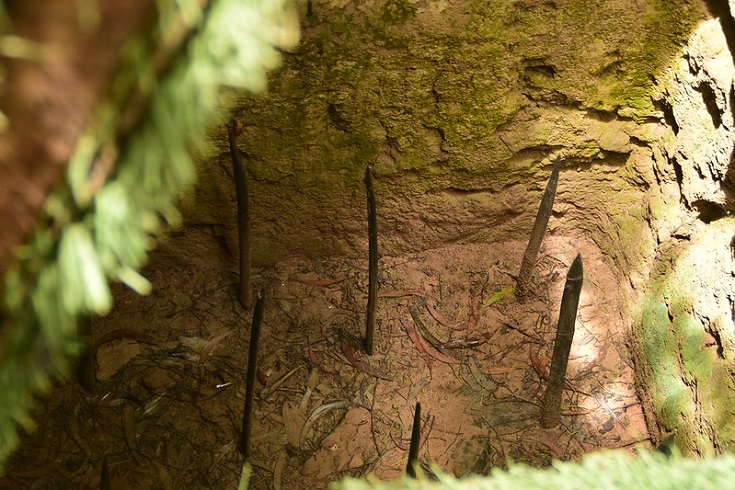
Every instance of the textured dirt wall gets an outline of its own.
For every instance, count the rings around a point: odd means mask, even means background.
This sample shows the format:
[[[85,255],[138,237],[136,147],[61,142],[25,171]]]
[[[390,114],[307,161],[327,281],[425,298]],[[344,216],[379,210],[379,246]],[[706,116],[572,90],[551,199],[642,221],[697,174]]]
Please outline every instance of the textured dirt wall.
[[[455,244],[526,238],[554,157],[560,153],[564,160],[550,233],[580,232],[594,240],[612,264],[628,299],[628,319],[636,324],[641,385],[664,433],[677,432],[677,444],[691,453],[705,454],[731,445],[729,398],[733,376],[727,364],[733,355],[732,258],[730,213],[735,206],[732,199],[733,58],[727,46],[728,12],[714,12],[727,21],[703,20],[710,15],[702,2],[625,0],[595,4],[583,0],[513,1],[439,1],[378,0],[361,2],[315,1],[303,8],[304,39],[296,52],[287,55],[285,67],[273,77],[267,97],[238,100],[236,116],[243,130],[238,138],[251,182],[256,264],[264,265],[294,254],[309,257],[363,254],[367,245],[363,172],[371,164],[376,176],[381,248],[385,255]],[[190,225],[211,230],[229,257],[236,257],[235,202],[225,130],[215,131],[216,155],[202,166],[201,183],[185,205]]]
[[[270,92],[265,98],[239,100],[237,117],[244,129],[239,138],[251,181],[256,263],[267,263],[292,252],[313,256],[357,253],[365,249],[365,201],[362,177],[366,165],[374,165],[383,251],[390,253],[431,248],[447,243],[522,238],[527,233],[555,154],[564,155],[558,210],[550,226],[587,228],[622,263],[639,260],[621,252],[618,240],[638,241],[636,225],[643,218],[652,157],[667,128],[663,115],[652,99],[653,85],[704,11],[697,2],[619,1],[594,5],[582,0],[542,1],[477,1],[433,2],[390,0],[357,2],[317,1],[302,10],[303,40],[296,52],[287,56],[285,66],[271,79]],[[232,248],[235,244],[231,171],[224,128],[214,134],[219,155],[204,164],[201,183],[186,212],[191,224],[208,226]]]
[[[661,144],[664,157],[654,168],[656,183],[649,206],[656,253],[643,300],[638,307],[636,347],[643,362],[639,363],[641,378],[651,395],[653,408],[663,431],[674,433],[678,445],[690,453],[709,454],[733,446],[735,431],[732,425],[734,333],[733,244],[735,225],[730,214],[735,204],[732,193],[733,109],[732,89],[735,72],[732,53],[728,47],[728,21],[711,19],[699,25],[671,70],[660,95],[671,130]]]

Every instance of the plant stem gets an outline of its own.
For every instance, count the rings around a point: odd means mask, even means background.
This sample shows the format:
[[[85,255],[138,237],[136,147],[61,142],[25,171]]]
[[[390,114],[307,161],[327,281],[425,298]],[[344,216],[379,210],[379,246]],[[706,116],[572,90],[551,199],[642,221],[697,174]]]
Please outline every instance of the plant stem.
[[[378,242],[376,202],[373,187],[373,177],[371,169],[368,167],[365,173],[365,182],[367,190],[368,214],[369,248],[369,282],[367,312],[367,323],[365,343],[365,350],[368,355],[373,355],[375,321],[376,317],[377,288],[378,284]]]
[[[557,332],[552,357],[548,385],[544,397],[544,402],[540,420],[542,427],[547,428],[553,427],[559,423],[561,404],[561,398],[564,386],[567,367],[575,329],[575,324],[581,289],[583,282],[583,265],[581,255],[578,254],[570,267],[566,279],[560,310]]]
[[[420,421],[421,413],[421,406],[418,401],[416,404],[413,422],[411,439],[409,449],[408,461],[407,463],[406,472],[411,478],[416,478],[415,466],[418,459],[418,453],[420,444],[421,432],[421,419]]]
[[[249,456],[249,447],[251,428],[251,419],[253,408],[253,397],[257,366],[257,358],[259,335],[264,312],[265,302],[265,292],[256,303],[252,321],[246,380],[246,394],[242,422],[242,431],[240,441],[240,451],[246,461]]]
[[[557,154],[552,171],[539,207],[527,248],[525,250],[521,267],[517,281],[516,296],[521,303],[528,293],[537,257],[548,223],[553,207],[557,186],[561,160]]]
[[[233,119],[228,128],[228,135],[235,185],[237,204],[239,251],[239,280],[238,301],[245,310],[250,308],[252,300],[251,272],[250,236],[249,196],[247,179],[243,167],[241,154],[236,144],[237,122]]]

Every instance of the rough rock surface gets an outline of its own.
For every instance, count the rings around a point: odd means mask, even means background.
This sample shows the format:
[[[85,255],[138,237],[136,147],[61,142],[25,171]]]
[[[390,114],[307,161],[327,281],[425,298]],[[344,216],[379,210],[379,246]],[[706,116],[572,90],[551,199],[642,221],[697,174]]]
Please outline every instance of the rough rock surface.
[[[628,224],[639,223],[646,210],[642,193],[651,177],[651,154],[667,130],[662,111],[653,105],[651,78],[660,77],[704,9],[698,2],[619,1],[596,5],[580,0],[534,1],[442,1],[379,0],[358,3],[329,1],[314,2],[311,12],[303,12],[304,38],[298,50],[287,57],[285,66],[272,80],[268,97],[241,101],[236,115],[244,129],[239,138],[251,180],[256,262],[268,263],[292,253],[320,256],[337,253],[353,255],[364,250],[364,167],[372,164],[376,177],[382,246],[386,254],[433,248],[448,243],[525,237],[555,154],[565,157],[559,193],[560,212],[568,218],[550,224],[604,231],[608,243],[636,235]],[[230,247],[236,246],[231,206],[234,202],[226,137],[223,130],[216,137],[219,155],[204,164],[202,182],[187,212],[190,224],[211,225]],[[609,250],[622,259],[622,252]]]
[[[670,106],[673,126],[676,136],[673,157],[682,175],[682,196],[688,204],[699,210],[704,220],[708,221],[722,216],[725,210],[732,211],[735,207],[735,198],[733,194],[735,179],[731,165],[733,146],[732,132],[735,123],[733,102],[733,81],[735,77],[735,68],[732,55],[727,47],[725,35],[719,21],[711,18],[696,30],[678,62],[674,82],[664,98]]]
[[[267,98],[239,100],[236,113],[250,183],[256,265],[276,265],[274,304],[269,325],[275,344],[262,364],[264,379],[308,358],[320,370],[320,358],[335,361],[336,369],[325,369],[312,403],[356,396],[352,385],[337,397],[328,388],[341,370],[354,377],[343,335],[359,336],[364,272],[360,258],[367,247],[363,169],[371,164],[377,177],[383,288],[412,298],[421,288],[442,300],[441,308],[469,321],[482,304],[485,311],[512,290],[513,261],[497,260],[504,253],[519,256],[555,155],[565,158],[543,261],[550,285],[581,246],[591,261],[584,266],[590,285],[578,319],[583,329],[601,325],[606,333],[580,346],[595,348],[587,355],[613,367],[634,366],[625,353],[632,348],[649,431],[618,435],[618,445],[658,442],[663,434],[674,433],[676,445],[688,453],[708,454],[733,446],[735,328],[734,319],[732,194],[733,61],[722,22],[708,19],[700,1],[626,0],[593,3],[585,0],[364,0],[316,0],[303,5],[304,41],[272,81]],[[225,129],[213,132],[218,154],[202,163],[201,182],[184,205],[188,228],[173,236],[148,269],[159,288],[142,308],[122,303],[114,315],[103,320],[121,338],[97,351],[106,368],[96,372],[101,383],[143,383],[135,389],[167,392],[190,378],[168,368],[179,344],[205,346],[198,384],[184,385],[182,405],[203,405],[189,420],[167,410],[175,435],[201,430],[200,453],[236,459],[231,427],[211,420],[231,420],[234,410],[202,399],[201,386],[236,387],[242,371],[218,360],[212,346],[223,339],[233,354],[244,352],[243,313],[234,303],[228,265],[236,271],[235,197]],[[314,449],[312,460],[283,446],[299,447],[314,384],[301,371],[284,393],[292,397],[279,410],[265,409],[275,429],[260,426],[264,460],[273,466],[273,482],[306,476],[325,482],[334,472],[363,470],[377,441],[389,441],[397,435],[368,429],[365,409],[352,409]],[[556,297],[527,320],[510,347],[521,347],[519,384],[532,386],[544,376],[534,363],[539,325],[545,333]],[[470,437],[465,426],[450,430],[438,423],[449,444],[433,451],[460,467],[473,467],[488,437]],[[618,396],[609,417],[598,400],[589,395],[591,424],[610,446],[617,415],[644,417]],[[385,405],[408,414],[409,405],[431,381],[414,381],[418,368],[412,364]],[[384,326],[392,322],[396,333],[383,338],[384,346],[411,345],[400,328],[413,299],[394,296]],[[123,434],[111,434],[117,443],[158,442],[143,413],[137,421],[123,413]],[[169,444],[171,458],[193,459],[187,442]],[[467,403],[453,398],[459,409],[439,412],[454,424]],[[239,409],[241,394],[231,388],[220,396]],[[401,353],[394,359],[424,362],[430,376],[433,361]],[[520,319],[529,307],[517,305],[502,317]],[[555,440],[534,440],[559,458]],[[198,357],[173,362],[186,374]],[[128,325],[153,330],[133,340]],[[397,474],[403,471],[402,452],[389,468]],[[446,406],[448,397],[441,388],[433,406]],[[202,459],[206,467],[226,474],[225,466]],[[488,364],[497,377],[508,375],[503,365]],[[460,429],[466,440],[447,453]],[[463,293],[461,301],[449,298],[450,286]],[[481,319],[481,328],[497,324],[498,317]],[[118,428],[120,415],[111,409],[114,423],[97,424]],[[600,387],[598,371],[590,384],[584,390]],[[488,267],[501,278],[488,282]],[[255,279],[264,284],[269,270]],[[152,368],[140,377],[138,367]]]
[[[704,455],[734,440],[727,421],[731,399],[716,394],[731,391],[732,377],[725,365],[733,355],[733,340],[730,224],[720,220],[735,208],[733,197],[733,60],[725,34],[732,23],[709,19],[703,2],[639,0],[593,3],[582,0],[453,1],[373,0],[358,3],[326,0],[313,2],[303,13],[304,40],[272,81],[268,97],[239,100],[236,117],[244,129],[238,138],[250,176],[255,262],[264,266],[292,254],[310,257],[363,254],[366,247],[365,200],[362,176],[367,164],[375,169],[382,254],[393,255],[458,243],[493,242],[526,238],[555,155],[564,159],[550,233],[580,233],[596,242],[619,277],[628,321],[636,325],[642,394],[649,393],[650,432],[676,432],[680,448]],[[210,228],[229,256],[235,257],[236,237],[231,170],[224,130],[214,135],[219,154],[203,164],[202,182],[185,207],[189,225]]]

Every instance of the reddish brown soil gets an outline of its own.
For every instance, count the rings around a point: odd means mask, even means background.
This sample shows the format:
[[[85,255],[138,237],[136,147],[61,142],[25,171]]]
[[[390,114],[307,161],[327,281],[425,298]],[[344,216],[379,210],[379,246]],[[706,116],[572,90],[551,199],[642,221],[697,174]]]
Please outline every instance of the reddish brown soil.
[[[367,284],[366,261],[332,260],[308,263],[293,261],[260,272],[257,285],[270,287],[259,351],[251,452],[255,472],[250,488],[325,488],[332,480],[371,473],[388,480],[400,476],[405,469],[414,405],[421,401],[423,436],[419,459],[455,474],[483,473],[512,461],[545,467],[554,458],[569,460],[603,448],[634,448],[651,445],[635,387],[614,276],[594,245],[577,237],[549,237],[545,241],[534,297],[520,305],[509,292],[525,243],[516,242],[454,246],[407,256],[382,258],[375,355],[367,357],[362,350]],[[92,323],[97,343],[97,387],[89,394],[72,380],[38,402],[38,429],[9,463],[9,471],[0,488],[96,488],[104,457],[108,460],[114,488],[234,488],[243,464],[237,449],[243,406],[251,316],[236,304],[232,268],[206,229],[188,229],[163,249],[146,272],[154,284],[154,294],[142,298],[120,287],[115,312]],[[546,384],[542,377],[550,355],[566,270],[578,251],[583,253],[585,276],[560,423],[555,429],[541,429],[537,418]],[[417,321],[442,342],[465,341],[466,347],[439,353],[429,347],[423,356],[409,336]]]

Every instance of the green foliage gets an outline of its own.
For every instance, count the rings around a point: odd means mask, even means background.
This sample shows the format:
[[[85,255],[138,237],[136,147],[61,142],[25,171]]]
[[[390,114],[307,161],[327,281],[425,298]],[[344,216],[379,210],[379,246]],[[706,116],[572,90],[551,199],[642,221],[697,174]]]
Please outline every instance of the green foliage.
[[[249,484],[252,474],[252,466],[246,462],[243,466],[240,479],[238,485],[238,490],[246,490],[249,488]]]
[[[478,476],[460,480],[445,474],[439,474],[439,482],[432,482],[425,479],[414,480],[406,477],[392,482],[381,482],[375,479],[360,480],[349,478],[331,486],[331,490],[412,490],[416,489],[499,490],[531,489],[540,488],[551,490],[627,489],[672,490],[702,488],[728,488],[735,477],[735,456],[728,454],[699,461],[684,458],[677,454],[670,459],[666,459],[661,453],[642,453],[636,458],[622,452],[607,451],[589,455],[580,462],[554,462],[552,467],[544,469],[533,468],[523,465],[512,465],[508,471],[496,470],[487,477]]]
[[[0,410],[0,465],[17,444],[17,425],[33,428],[30,412],[33,395],[49,388],[51,376],[65,376],[71,361],[80,351],[76,322],[82,315],[106,313],[113,304],[106,280],[120,280],[141,294],[150,291],[150,283],[138,273],[162,228],[180,221],[175,205],[180,193],[193,183],[195,176],[194,159],[207,149],[207,129],[221,120],[225,108],[221,86],[260,92],[266,87],[266,71],[275,67],[281,57],[274,46],[289,47],[295,43],[298,31],[295,15],[286,15],[284,0],[213,0],[205,11],[197,1],[158,0],[158,25],[154,32],[140,32],[127,43],[126,54],[108,99],[100,103],[94,120],[79,141],[69,164],[68,180],[47,202],[48,218],[29,244],[20,251],[18,260],[6,277],[5,307],[13,324],[5,339],[5,352],[0,367],[0,392],[4,393]],[[114,172],[102,183],[96,176],[105,160],[114,160]],[[136,124],[120,133],[131,105],[141,112]],[[169,55],[164,67],[160,65],[161,53]]]

